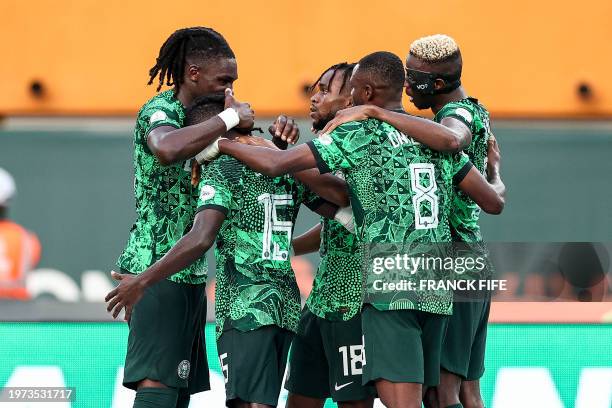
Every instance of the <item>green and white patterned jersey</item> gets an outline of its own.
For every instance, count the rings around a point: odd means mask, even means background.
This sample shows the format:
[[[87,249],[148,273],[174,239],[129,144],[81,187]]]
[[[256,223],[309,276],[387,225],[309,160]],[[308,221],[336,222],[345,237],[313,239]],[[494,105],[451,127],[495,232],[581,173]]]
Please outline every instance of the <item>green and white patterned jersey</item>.
[[[451,117],[460,121],[468,127],[472,134],[472,141],[465,151],[476,168],[484,175],[486,171],[488,140],[491,135],[489,117],[489,112],[475,98],[465,98],[459,101],[447,103],[435,116],[433,120],[439,123],[446,117]],[[479,224],[480,208],[466,193],[457,189],[453,202],[453,208],[450,215],[451,231],[454,240],[470,243],[482,241]]]
[[[131,230],[127,245],[117,262],[119,267],[132,273],[140,273],[166,254],[183,235],[190,230],[197,206],[198,189],[191,185],[190,168],[185,162],[163,167],[149,149],[147,143],[148,134],[155,128],[162,126],[182,127],[185,115],[183,106],[175,96],[173,91],[169,90],[158,94],[147,102],[139,111],[134,132],[134,166],[135,174],[134,185],[137,219]],[[198,284],[206,282],[207,268],[206,259],[203,257],[189,267],[169,277],[171,281],[182,283]]]
[[[319,170],[323,172],[342,170],[347,179],[358,239],[370,249],[364,252],[364,265],[368,264],[371,249],[375,244],[379,247],[396,247],[400,251],[415,253],[421,250],[431,251],[432,243],[451,242],[451,237],[448,218],[453,194],[453,181],[460,181],[471,167],[468,157],[463,153],[452,155],[433,151],[400,132],[390,125],[374,118],[359,122],[349,122],[338,127],[331,134],[322,136],[308,143],[316,158]],[[379,309],[412,309],[435,313],[448,314],[452,313],[451,294],[447,292],[431,301],[427,293],[413,292],[402,294],[396,292],[378,295],[375,300],[364,299]],[[368,274],[366,280],[373,278]]]
[[[296,332],[300,314],[300,295],[290,260],[290,248],[294,225],[301,203],[307,204],[313,210],[323,202],[292,177],[287,175],[271,178],[255,172],[232,157],[221,156],[203,169],[197,211],[209,208],[216,209],[226,214],[226,218],[217,237],[216,260],[217,265],[216,280],[216,307],[217,337],[224,329],[235,328],[245,332],[267,325],[274,325]]]
[[[320,252],[320,263],[314,281],[312,290],[307,300],[308,309],[314,314],[321,318],[334,321],[340,320],[345,321],[350,319],[358,313],[361,307],[363,296],[362,286],[361,249],[359,242],[355,234],[350,233],[342,224],[322,217],[322,226]]]

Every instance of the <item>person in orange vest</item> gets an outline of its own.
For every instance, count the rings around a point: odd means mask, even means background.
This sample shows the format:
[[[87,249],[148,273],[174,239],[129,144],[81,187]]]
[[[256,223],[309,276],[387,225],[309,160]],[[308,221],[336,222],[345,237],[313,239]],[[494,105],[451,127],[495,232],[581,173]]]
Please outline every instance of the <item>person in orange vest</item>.
[[[5,170],[0,167],[0,299],[27,300],[32,299],[26,288],[26,274],[40,261],[41,249],[40,242],[35,234],[27,230],[18,224],[8,219],[9,200],[15,195],[16,189],[13,177]]]

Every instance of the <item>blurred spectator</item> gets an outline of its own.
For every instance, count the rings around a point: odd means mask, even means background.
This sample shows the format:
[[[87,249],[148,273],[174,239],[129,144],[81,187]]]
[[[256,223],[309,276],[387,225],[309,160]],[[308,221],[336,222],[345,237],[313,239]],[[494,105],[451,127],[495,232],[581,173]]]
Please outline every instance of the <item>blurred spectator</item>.
[[[30,296],[26,287],[26,274],[39,262],[41,250],[40,243],[36,235],[8,219],[8,214],[10,199],[15,195],[16,189],[13,177],[5,169],[0,168],[0,299],[29,300]]]

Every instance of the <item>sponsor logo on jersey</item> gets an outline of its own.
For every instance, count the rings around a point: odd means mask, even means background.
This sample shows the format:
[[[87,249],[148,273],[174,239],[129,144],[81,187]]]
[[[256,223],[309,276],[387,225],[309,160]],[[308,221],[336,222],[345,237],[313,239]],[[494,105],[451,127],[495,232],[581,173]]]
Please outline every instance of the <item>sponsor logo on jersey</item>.
[[[190,363],[188,360],[184,360],[179,363],[177,370],[177,373],[180,379],[187,379],[189,375],[190,369]]]
[[[152,114],[150,118],[150,122],[151,124],[157,122],[167,119],[167,115],[164,111],[158,110]]]
[[[213,198],[214,197],[216,192],[214,188],[210,185],[205,185],[201,188],[200,195],[200,199],[203,201],[209,200]]]
[[[463,108],[457,108],[454,113],[464,118],[467,122],[471,123],[473,118],[472,115],[467,109]]]

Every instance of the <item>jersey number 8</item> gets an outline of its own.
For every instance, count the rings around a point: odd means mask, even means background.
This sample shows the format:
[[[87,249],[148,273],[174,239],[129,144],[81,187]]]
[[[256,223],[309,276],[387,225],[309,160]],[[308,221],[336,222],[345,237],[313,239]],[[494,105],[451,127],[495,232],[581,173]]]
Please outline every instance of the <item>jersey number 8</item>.
[[[433,163],[415,163],[410,164],[411,180],[411,185],[415,194],[412,199],[415,217],[415,229],[435,229],[438,225],[438,198],[436,194],[437,188],[435,177],[435,169]],[[429,204],[430,214],[426,215],[420,214],[425,203]],[[427,180],[427,185],[423,182]]]

